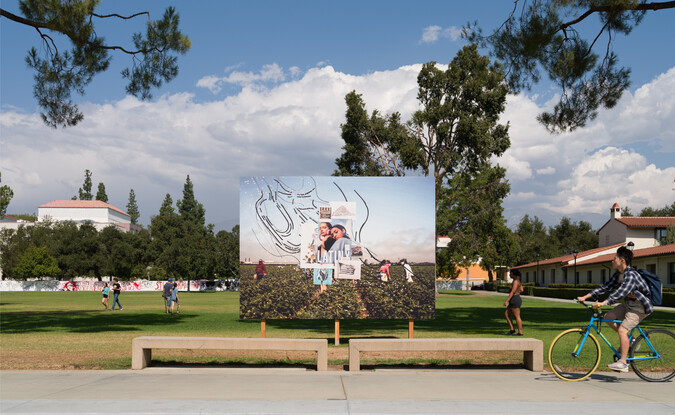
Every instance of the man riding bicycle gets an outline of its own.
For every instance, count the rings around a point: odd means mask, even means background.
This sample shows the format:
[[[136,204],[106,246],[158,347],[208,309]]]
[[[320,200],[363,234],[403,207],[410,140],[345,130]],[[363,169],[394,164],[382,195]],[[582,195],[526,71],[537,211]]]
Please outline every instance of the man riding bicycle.
[[[597,307],[613,304],[626,297],[626,300],[604,315],[606,319],[617,320],[622,320],[622,323],[606,323],[619,334],[621,358],[617,362],[610,364],[608,368],[620,372],[628,372],[627,358],[629,350],[629,332],[653,311],[653,305],[649,299],[650,291],[647,284],[637,271],[631,265],[633,254],[630,250],[623,246],[618,248],[617,252],[612,261],[612,267],[616,271],[607,282],[583,296],[577,298],[578,301],[584,301],[590,298],[595,299],[599,296],[615,289],[605,301],[592,304]]]

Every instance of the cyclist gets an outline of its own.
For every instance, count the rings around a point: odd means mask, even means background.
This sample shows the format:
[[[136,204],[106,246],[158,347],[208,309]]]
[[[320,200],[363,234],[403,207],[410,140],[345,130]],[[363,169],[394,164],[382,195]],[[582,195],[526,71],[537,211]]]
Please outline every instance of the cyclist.
[[[653,306],[649,299],[650,290],[645,281],[631,265],[633,253],[623,245],[617,251],[612,261],[612,267],[616,271],[607,282],[585,295],[577,298],[580,302],[590,298],[595,299],[599,296],[615,289],[604,302],[594,303],[595,308],[613,304],[626,297],[626,300],[604,315],[606,319],[617,320],[623,320],[619,323],[608,323],[608,325],[618,333],[620,341],[619,351],[622,357],[616,362],[607,366],[611,369],[620,372],[628,372],[627,357],[629,349],[628,333],[653,311]]]

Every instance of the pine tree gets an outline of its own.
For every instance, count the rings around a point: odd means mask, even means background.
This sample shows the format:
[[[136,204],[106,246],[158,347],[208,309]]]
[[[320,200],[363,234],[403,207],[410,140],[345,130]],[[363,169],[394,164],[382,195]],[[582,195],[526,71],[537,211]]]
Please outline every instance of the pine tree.
[[[86,169],[85,172],[85,177],[84,182],[82,188],[79,188],[78,190],[79,200],[92,200],[93,196],[91,192],[92,188],[92,180],[91,178],[92,174],[90,170]]]
[[[100,182],[98,185],[98,190],[96,196],[96,200],[105,202],[106,204],[108,201],[108,196],[107,196],[104,183]]]
[[[168,193],[167,193],[159,211],[160,216],[164,216],[169,215],[175,213],[173,206],[172,196]]]
[[[184,183],[183,199],[177,201],[178,212],[183,219],[192,223],[203,226],[205,223],[205,210],[202,204],[195,199],[193,185],[188,174],[185,184]]]
[[[131,223],[136,225],[140,216],[139,210],[136,202],[135,193],[133,189],[131,189],[129,195],[129,199],[127,205],[126,204],[127,212],[131,218]]]

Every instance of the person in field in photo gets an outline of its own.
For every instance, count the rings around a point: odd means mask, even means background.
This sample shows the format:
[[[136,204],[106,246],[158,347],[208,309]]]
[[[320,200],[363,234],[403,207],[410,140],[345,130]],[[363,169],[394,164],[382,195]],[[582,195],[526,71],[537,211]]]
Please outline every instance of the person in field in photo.
[[[266,267],[262,259],[260,259],[258,264],[256,267],[254,279],[260,280],[267,275]]]
[[[379,274],[380,280],[384,282],[388,282],[390,278],[390,273],[389,268],[391,264],[389,260],[383,260],[380,265]]]
[[[405,274],[406,282],[413,282],[413,278],[414,274],[410,265],[407,261],[406,259],[402,259],[400,264],[403,266]]]
[[[174,282],[171,292],[171,300],[172,304],[171,305],[171,311],[173,314],[174,306],[176,304],[177,308],[176,314],[180,314],[180,304],[178,296],[178,286],[177,282]]]

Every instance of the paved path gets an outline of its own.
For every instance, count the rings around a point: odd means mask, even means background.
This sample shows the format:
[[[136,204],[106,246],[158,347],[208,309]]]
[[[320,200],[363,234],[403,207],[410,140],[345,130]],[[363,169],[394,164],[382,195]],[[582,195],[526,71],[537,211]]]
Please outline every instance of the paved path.
[[[564,382],[548,372],[535,373],[522,369],[383,369],[353,373],[342,371],[318,372],[302,369],[150,368],[139,371],[0,371],[0,414],[213,414],[222,413],[245,414],[569,414],[594,414],[611,412],[661,414],[672,415],[675,411],[675,383],[647,383],[631,373],[602,372],[583,382]]]

